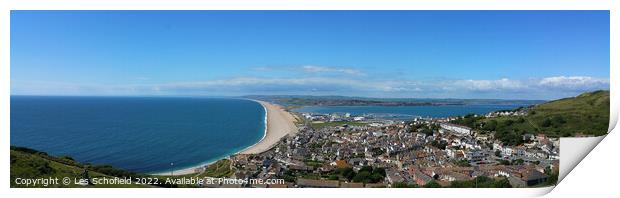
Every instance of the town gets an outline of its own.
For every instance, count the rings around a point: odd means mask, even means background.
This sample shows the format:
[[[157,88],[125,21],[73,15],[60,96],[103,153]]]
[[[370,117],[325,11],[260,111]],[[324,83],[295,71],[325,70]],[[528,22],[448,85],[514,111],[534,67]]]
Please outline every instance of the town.
[[[559,138],[551,138],[541,134],[526,134],[522,136],[524,144],[510,146],[493,137],[493,133],[485,133],[450,122],[461,117],[435,118],[392,119],[370,115],[353,115],[347,113],[320,114],[316,113],[297,113],[299,132],[293,135],[284,137],[271,149],[260,154],[239,154],[228,157],[235,172],[231,177],[237,179],[281,179],[286,182],[278,184],[238,184],[237,186],[213,184],[205,187],[307,187],[320,188],[425,187],[532,187],[553,185],[557,177],[559,162]],[[491,117],[524,115],[524,110],[513,112],[497,112],[479,116]]]

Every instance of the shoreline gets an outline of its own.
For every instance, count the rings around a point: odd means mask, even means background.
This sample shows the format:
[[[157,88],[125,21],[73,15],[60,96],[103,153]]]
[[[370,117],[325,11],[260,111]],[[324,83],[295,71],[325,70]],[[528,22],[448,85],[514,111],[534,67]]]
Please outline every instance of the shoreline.
[[[295,118],[292,114],[284,110],[281,106],[262,101],[256,100],[252,100],[259,103],[265,108],[266,112],[266,128],[264,137],[260,141],[253,145],[237,153],[238,154],[258,154],[266,151],[270,149],[283,137],[290,134],[294,134],[298,131],[297,127],[294,122]]]
[[[150,173],[151,175],[170,176],[176,176],[200,173],[206,167],[222,159],[228,159],[230,156],[240,154],[259,154],[270,149],[283,137],[290,134],[295,134],[298,130],[294,122],[294,116],[290,113],[284,110],[281,106],[258,100],[246,99],[259,103],[265,111],[265,124],[263,136],[258,142],[239,151],[218,159],[197,165],[172,171],[154,173]]]
[[[251,99],[248,100],[250,100],[259,103],[263,108],[265,112],[264,124],[264,128],[263,135],[259,141],[233,154],[235,155],[240,154],[245,151],[254,147],[264,140],[267,137],[268,131],[269,115],[267,107],[261,103],[262,101],[255,100]]]

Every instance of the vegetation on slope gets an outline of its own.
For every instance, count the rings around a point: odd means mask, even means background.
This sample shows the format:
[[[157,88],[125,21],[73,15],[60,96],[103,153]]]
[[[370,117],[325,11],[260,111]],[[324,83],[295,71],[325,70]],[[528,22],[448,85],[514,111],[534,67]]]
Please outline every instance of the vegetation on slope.
[[[231,165],[231,161],[227,159],[222,159],[213,164],[209,165],[204,172],[196,176],[202,178],[206,177],[223,178],[231,177],[234,173],[234,170]]]
[[[569,137],[579,135],[587,135],[598,136],[607,134],[609,122],[610,104],[610,96],[609,91],[596,91],[582,94],[578,96],[548,102],[523,109],[528,114],[524,116],[503,116],[491,118],[486,118],[482,116],[467,115],[452,122],[470,127],[482,132],[495,132],[495,137],[509,145],[515,145],[523,143],[522,135],[527,134],[537,134],[541,133],[551,137]]]
[[[231,161],[227,159],[220,160],[215,163],[208,166],[204,172],[186,175],[166,176],[142,174],[116,168],[109,165],[93,165],[80,163],[67,156],[58,157],[49,155],[47,153],[28,148],[11,146],[11,163],[10,167],[11,183],[11,187],[33,187],[32,186],[18,185],[15,181],[16,178],[25,178],[29,179],[44,178],[57,178],[61,179],[67,177],[72,179],[72,183],[68,186],[61,183],[56,185],[40,186],[33,186],[35,187],[197,187],[196,185],[188,183],[183,183],[182,180],[193,179],[197,180],[207,177],[223,178],[233,176],[234,170],[231,165]],[[135,181],[131,184],[120,184],[100,185],[102,184],[83,186],[78,184],[74,184],[73,178],[81,179],[84,170],[88,170],[90,178],[133,178],[131,179],[143,178],[142,184],[136,184]],[[146,183],[151,185],[143,184]]]
[[[75,183],[73,178],[77,178],[80,179],[82,174],[84,171],[83,165],[79,167],[71,164],[79,164],[68,157],[54,157],[50,156],[45,153],[30,149],[17,147],[11,147],[10,154],[10,186],[13,187],[93,187],[147,187],[146,185],[134,184],[120,184],[112,185],[106,184],[82,186]],[[20,185],[15,182],[17,178],[27,179],[48,178],[58,178],[60,182],[55,184],[32,186]],[[115,177],[91,170],[88,175],[92,178],[106,178],[111,179]],[[71,178],[69,185],[64,185],[61,180],[66,177]]]

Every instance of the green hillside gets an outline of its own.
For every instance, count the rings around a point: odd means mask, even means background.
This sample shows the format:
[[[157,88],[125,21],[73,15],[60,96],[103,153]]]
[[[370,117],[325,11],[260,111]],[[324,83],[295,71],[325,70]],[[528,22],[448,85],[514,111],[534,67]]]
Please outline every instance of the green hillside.
[[[609,122],[610,108],[610,91],[596,91],[581,94],[575,97],[561,99],[544,103],[523,109],[516,109],[513,111],[526,111],[528,115],[522,116],[504,116],[492,118],[476,117],[471,115],[454,121],[454,123],[468,126],[477,130],[483,133],[494,132],[497,138],[510,145],[520,144],[524,140],[520,137],[524,134],[545,134],[551,137],[569,137],[581,135],[590,136],[598,136],[607,134]]]
[[[70,157],[59,158],[50,156],[45,153],[23,148],[15,147],[11,147],[10,154],[10,186],[19,188],[24,187],[105,187],[148,187],[144,185],[133,184],[111,185],[103,185],[105,184],[83,186],[74,183],[72,178],[80,178],[84,170],[82,167],[75,166],[76,163]],[[15,182],[17,178],[27,178],[31,179],[42,178],[59,178],[60,182],[56,184],[50,184],[47,186],[32,186],[20,185]],[[111,176],[93,171],[89,171],[89,176],[92,178],[114,178]],[[66,177],[71,178],[71,181],[69,185],[64,185],[61,180]]]
[[[609,124],[610,108],[610,91],[597,91],[582,94],[576,97],[562,99],[538,105],[528,111],[528,120],[530,120],[542,131],[548,131],[549,134],[556,136],[573,136],[578,134],[599,136],[607,134]]]
[[[120,169],[107,165],[95,165],[85,164],[74,161],[71,157],[65,156],[60,157],[48,155],[47,153],[28,148],[11,146],[10,153],[10,158],[11,162],[10,167],[10,186],[19,188],[24,187],[108,187],[122,188],[131,187],[184,187],[188,188],[197,187],[195,184],[187,183],[179,183],[185,179],[201,179],[207,177],[230,177],[234,172],[230,161],[226,159],[219,160],[215,163],[208,166],[204,172],[196,174],[169,176],[151,175],[133,172]],[[80,179],[85,169],[88,169],[90,179],[99,178],[107,178],[111,179],[116,177],[121,178],[146,178],[147,180],[142,182],[153,182],[149,185],[132,183],[133,184],[110,184],[106,185],[100,184],[83,186],[78,184],[74,184],[73,179],[76,178]],[[30,179],[43,178],[51,178],[57,178],[61,180],[66,177],[71,178],[72,182],[68,185],[62,184],[62,181],[56,184],[45,186],[29,186],[21,185],[16,183],[16,178],[26,178]],[[156,183],[152,180],[147,179],[157,179]]]

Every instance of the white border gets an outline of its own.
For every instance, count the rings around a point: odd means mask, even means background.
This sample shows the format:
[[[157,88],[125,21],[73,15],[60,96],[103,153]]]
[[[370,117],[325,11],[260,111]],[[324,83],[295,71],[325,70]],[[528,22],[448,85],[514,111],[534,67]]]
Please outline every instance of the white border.
[[[514,0],[510,1],[490,0],[469,1],[465,0],[312,0],[223,0],[204,2],[193,0],[170,1],[162,0],[98,0],[94,1],[78,0],[1,0],[0,5],[0,79],[0,91],[3,95],[0,105],[0,129],[2,133],[1,144],[7,149],[9,145],[9,126],[10,64],[9,60],[10,30],[10,10],[181,10],[185,9],[196,10],[248,10],[257,9],[280,10],[331,10],[350,9],[373,10],[611,10],[611,42],[610,46],[612,114],[612,123],[616,123],[618,114],[618,93],[614,91],[614,87],[618,87],[617,72],[617,56],[618,42],[617,38],[618,30],[618,3],[612,0]],[[310,196],[315,197],[330,196],[395,197],[444,197],[448,196],[461,197],[475,196],[480,197],[510,197],[533,196],[543,194],[550,189],[394,189],[387,190],[379,189],[299,189],[293,190],[279,189],[125,189],[105,190],[105,193],[95,193],[96,189],[40,189],[36,190],[18,189],[9,189],[9,180],[3,179],[0,183],[2,189],[8,191],[7,197],[35,196],[46,197],[50,195],[91,197],[166,196],[229,196],[233,193],[238,196]],[[618,164],[619,138],[617,134],[612,132],[587,158],[588,158],[561,182],[551,195],[561,197],[575,195],[588,196],[600,191],[603,196],[607,190],[613,197],[619,175]],[[0,157],[0,161],[5,167],[0,170],[5,179],[9,174],[9,153],[5,150]],[[590,173],[584,175],[580,172]]]

